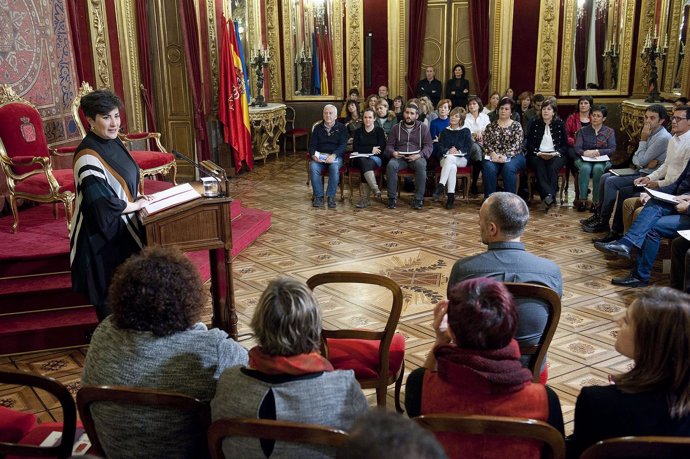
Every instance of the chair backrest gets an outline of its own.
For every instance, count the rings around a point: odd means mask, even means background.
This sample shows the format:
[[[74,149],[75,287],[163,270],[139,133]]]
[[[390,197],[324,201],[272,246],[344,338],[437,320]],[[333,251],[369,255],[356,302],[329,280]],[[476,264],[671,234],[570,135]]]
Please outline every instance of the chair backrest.
[[[565,457],[565,442],[562,434],[548,423],[532,419],[512,417],[505,417],[481,415],[429,414],[413,418],[419,425],[428,430],[435,433],[447,432],[477,435],[486,435],[504,437],[511,437],[529,440],[537,440],[543,442],[546,447],[544,457],[555,459],[561,459]]]
[[[522,356],[531,356],[528,367],[533,374],[533,381],[538,383],[542,366],[545,360],[548,348],[552,340],[559,322],[561,311],[561,300],[557,293],[553,290],[547,287],[533,284],[505,282],[504,284],[516,300],[521,299],[533,299],[545,304],[548,310],[548,315],[544,330],[537,345],[520,345],[520,351]]]
[[[71,456],[76,429],[76,407],[71,394],[64,385],[52,378],[19,371],[7,370],[0,370],[0,384],[17,385],[24,385],[42,389],[58,399],[63,415],[63,428],[60,443],[52,447],[46,447],[22,445],[0,442],[0,455],[9,455],[39,457],[51,457],[66,458]]]
[[[313,131],[317,125],[323,121],[322,119],[319,120],[314,122],[311,127],[310,131],[313,132]]]
[[[286,126],[288,123],[291,127],[291,129],[295,129],[295,125],[296,113],[293,107],[286,105]]]
[[[209,404],[204,403],[193,397],[174,392],[144,388],[139,388],[120,386],[84,386],[77,393],[77,404],[80,416],[92,445],[91,453],[98,455],[104,455],[104,450],[99,439],[95,421],[91,410],[93,403],[108,402],[113,402],[117,404],[140,406],[150,408],[166,408],[183,412],[196,417],[202,430],[206,431],[211,422],[210,408]],[[136,420],[132,419],[133,425],[136,426]]]
[[[208,446],[212,459],[219,459],[224,457],[222,449],[223,438],[231,436],[273,440],[324,446],[339,447],[348,440],[349,435],[344,431],[324,426],[286,421],[250,418],[217,419],[210,427],[208,431]]]
[[[690,438],[684,437],[642,436],[637,437],[631,436],[629,437],[613,438],[598,442],[585,450],[580,457],[580,459],[655,459],[690,458]]]
[[[87,133],[85,127],[88,123],[84,114],[80,107],[81,98],[90,93],[94,91],[93,87],[87,82],[83,81],[80,86],[78,92],[76,96],[71,103],[70,107],[71,113],[73,117],[82,138],[84,138]]]
[[[41,116],[33,104],[17,95],[9,85],[1,85],[0,90],[0,138],[4,147],[0,153],[5,154],[10,158],[21,157],[49,157],[49,151]],[[31,170],[39,166],[27,168]],[[21,173],[26,171],[15,171]]]
[[[392,294],[391,309],[384,330],[374,331],[357,329],[341,330],[322,330],[322,343],[324,356],[328,357],[328,351],[326,345],[326,339],[330,338],[339,339],[353,339],[380,340],[379,355],[380,368],[379,377],[386,379],[388,374],[389,350],[402,311],[403,295],[400,286],[393,280],[386,276],[362,272],[336,271],[317,274],[307,280],[307,285],[313,290],[320,285],[336,283],[355,283],[377,285],[387,288]]]

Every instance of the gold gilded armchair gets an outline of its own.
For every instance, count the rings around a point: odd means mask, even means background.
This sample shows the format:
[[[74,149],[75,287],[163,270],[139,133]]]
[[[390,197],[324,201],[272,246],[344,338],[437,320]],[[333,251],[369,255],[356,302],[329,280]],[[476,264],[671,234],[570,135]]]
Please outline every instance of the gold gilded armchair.
[[[18,96],[9,85],[1,85],[0,90],[0,163],[7,182],[10,204],[14,219],[12,229],[15,234],[19,223],[17,200],[22,199],[43,203],[64,203],[68,229],[70,227],[75,195],[75,186],[72,169],[61,169],[53,170],[50,157],[55,154],[55,150],[49,149],[44,133],[41,115],[31,103]],[[57,206],[54,206],[54,212],[57,219]]]
[[[154,177],[159,175],[163,176],[167,176],[172,183],[176,185],[176,163],[173,155],[166,150],[160,142],[161,134],[157,132],[143,132],[137,133],[119,134],[120,139],[126,144],[131,155],[141,170],[142,187],[144,177],[149,176]],[[83,81],[76,96],[71,105],[71,111],[82,138],[86,136],[85,126],[87,125],[86,119],[80,109],[80,99],[94,90],[89,83]],[[139,143],[145,143],[148,149],[152,147],[154,149],[138,150],[133,147]]]

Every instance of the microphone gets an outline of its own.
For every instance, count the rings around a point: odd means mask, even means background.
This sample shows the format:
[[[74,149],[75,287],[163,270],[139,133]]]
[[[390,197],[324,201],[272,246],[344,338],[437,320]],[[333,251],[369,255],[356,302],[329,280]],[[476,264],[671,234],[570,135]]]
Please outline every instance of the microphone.
[[[176,150],[172,148],[172,152],[174,156],[194,166],[196,170],[205,175],[214,179],[218,184],[218,189],[219,191],[218,196],[224,196],[223,191],[222,182],[216,174],[220,171],[214,170],[210,170],[201,164],[197,163],[197,162]]]

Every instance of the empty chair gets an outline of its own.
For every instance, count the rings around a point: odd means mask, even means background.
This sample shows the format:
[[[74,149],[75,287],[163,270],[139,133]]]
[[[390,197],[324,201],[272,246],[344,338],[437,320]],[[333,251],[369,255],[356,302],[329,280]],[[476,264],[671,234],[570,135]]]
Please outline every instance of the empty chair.
[[[580,459],[678,459],[690,457],[690,437],[634,436],[629,437],[613,438],[598,442],[585,450],[580,457]]]

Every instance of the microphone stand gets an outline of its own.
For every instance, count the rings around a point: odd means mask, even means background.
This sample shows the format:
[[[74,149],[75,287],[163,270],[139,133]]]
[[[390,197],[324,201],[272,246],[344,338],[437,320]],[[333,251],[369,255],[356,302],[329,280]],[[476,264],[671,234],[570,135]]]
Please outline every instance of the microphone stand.
[[[227,178],[225,171],[223,169],[209,161],[205,161],[201,164],[197,163],[197,162],[176,150],[172,148],[172,152],[174,156],[190,164],[201,173],[216,180],[219,191],[218,197],[222,197],[227,195]],[[224,180],[222,180],[217,176],[220,172]],[[225,182],[226,186],[223,188],[223,182]],[[213,165],[213,167],[209,167],[209,163]]]

